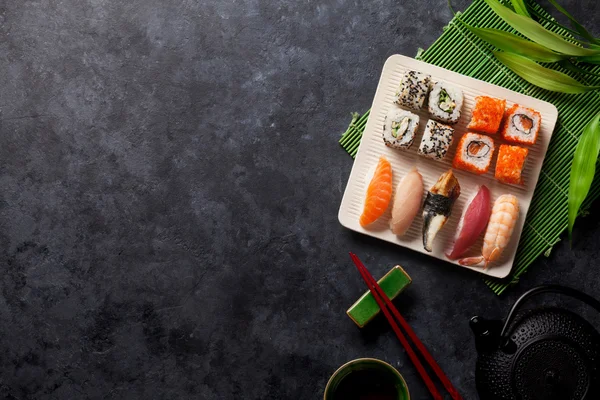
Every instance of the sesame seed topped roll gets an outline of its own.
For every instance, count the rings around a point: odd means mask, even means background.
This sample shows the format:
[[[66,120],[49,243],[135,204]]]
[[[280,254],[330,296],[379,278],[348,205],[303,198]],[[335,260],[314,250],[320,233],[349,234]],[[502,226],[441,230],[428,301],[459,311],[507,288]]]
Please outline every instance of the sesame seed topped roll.
[[[433,120],[428,120],[423,137],[421,141],[418,153],[423,156],[437,160],[442,160],[446,155],[452,143],[454,130],[452,127],[440,123]]]
[[[416,110],[420,110],[424,103],[424,102],[430,89],[431,76],[427,74],[415,71],[408,71],[403,77],[399,88],[395,96],[395,103],[402,106]]]

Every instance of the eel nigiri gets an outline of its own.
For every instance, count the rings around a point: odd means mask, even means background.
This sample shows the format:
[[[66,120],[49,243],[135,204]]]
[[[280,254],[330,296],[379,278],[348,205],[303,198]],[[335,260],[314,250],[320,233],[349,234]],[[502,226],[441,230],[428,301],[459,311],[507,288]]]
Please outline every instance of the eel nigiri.
[[[490,263],[499,259],[503,251],[509,242],[518,218],[519,210],[519,205],[518,200],[514,195],[508,194],[500,196],[495,202],[492,211],[491,216],[484,238],[484,242],[481,256],[475,257],[470,257],[459,260],[459,264],[467,266],[472,266],[484,262],[484,269],[487,269]]]
[[[390,222],[390,227],[393,233],[397,235],[404,235],[411,225],[421,206],[423,193],[423,182],[421,174],[413,167],[401,180],[398,184],[395,192],[392,210],[392,216]]]
[[[389,161],[385,157],[381,156],[372,179],[369,184],[367,191],[363,212],[359,220],[361,226],[364,227],[372,223],[384,214],[391,200],[392,194],[392,169]]]
[[[490,217],[491,212],[490,195],[489,189],[485,186],[481,186],[475,196],[468,205],[459,225],[458,229],[459,233],[450,252],[446,254],[447,258],[454,260],[460,258],[475,242],[480,235],[484,232]]]
[[[436,183],[428,192],[425,201],[423,211],[423,217],[424,221],[423,228],[423,244],[426,251],[431,252],[433,241],[438,233],[450,217],[453,204],[460,194],[460,186],[458,181],[451,169],[442,174]]]

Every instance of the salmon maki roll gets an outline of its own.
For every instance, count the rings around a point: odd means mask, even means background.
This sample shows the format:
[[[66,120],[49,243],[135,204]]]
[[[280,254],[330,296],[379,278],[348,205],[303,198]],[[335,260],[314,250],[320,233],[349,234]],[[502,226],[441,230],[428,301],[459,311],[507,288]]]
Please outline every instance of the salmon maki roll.
[[[531,145],[535,144],[538,136],[541,124],[541,117],[540,113],[532,109],[521,106],[515,103],[507,112],[501,132],[502,137],[507,141],[518,144]]]
[[[503,117],[506,104],[506,100],[485,96],[478,96],[474,99],[476,103],[474,107],[471,120],[467,128],[473,130],[489,134],[496,134],[500,127]]]
[[[495,174],[496,179],[503,183],[519,185],[523,184],[522,172],[528,153],[528,149],[519,146],[501,145],[499,148]]]
[[[373,177],[370,182],[367,191],[363,212],[359,220],[361,226],[364,227],[374,222],[384,214],[391,200],[392,194],[392,170],[390,162],[383,156],[380,158]]]
[[[453,162],[455,168],[478,174],[484,174],[488,172],[492,159],[495,148],[494,141],[491,137],[484,135],[473,133],[465,133],[459,142],[458,147]]]

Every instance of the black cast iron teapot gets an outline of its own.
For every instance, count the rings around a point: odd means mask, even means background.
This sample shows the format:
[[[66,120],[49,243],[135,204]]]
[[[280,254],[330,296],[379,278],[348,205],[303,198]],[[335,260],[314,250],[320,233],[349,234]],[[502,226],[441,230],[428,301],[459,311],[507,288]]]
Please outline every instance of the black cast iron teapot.
[[[515,303],[504,321],[490,320],[475,316],[471,319],[470,324],[474,333],[478,357],[476,368],[476,385],[481,400],[600,400],[600,335],[588,322],[578,315],[565,309],[556,307],[545,307],[524,311],[520,310],[522,305],[533,296],[543,293],[558,293],[579,299],[600,312],[600,302],[588,295],[574,289],[557,285],[545,285],[531,289],[520,297]]]

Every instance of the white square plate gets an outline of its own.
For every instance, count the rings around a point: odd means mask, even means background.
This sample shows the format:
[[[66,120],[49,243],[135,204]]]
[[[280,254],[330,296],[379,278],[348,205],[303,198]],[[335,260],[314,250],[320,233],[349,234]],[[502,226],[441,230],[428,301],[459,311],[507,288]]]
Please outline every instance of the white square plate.
[[[371,111],[340,207],[338,217],[341,224],[346,228],[390,242],[475,271],[499,278],[506,277],[511,272],[519,240],[544,159],[559,112],[554,105],[510,90],[401,55],[393,55],[385,63],[373,103]],[[393,171],[393,192],[400,179],[415,165],[423,177],[425,190],[429,190],[443,172],[451,168],[457,144],[464,133],[468,132],[466,127],[471,118],[474,100],[478,94],[507,99],[507,108],[516,103],[540,111],[542,118],[541,128],[536,144],[528,147],[530,152],[523,171],[524,186],[505,185],[494,179],[496,157],[499,145],[504,143],[499,134],[491,135],[496,143],[496,150],[489,172],[480,176],[464,171],[453,169],[461,187],[461,194],[454,205],[450,219],[437,236],[431,253],[425,252],[422,242],[422,217],[420,211],[405,236],[399,237],[394,235],[389,228],[391,205],[382,217],[366,229],[360,226],[359,219],[363,209],[366,190],[378,159],[382,154],[390,161]],[[444,81],[458,86],[464,93],[464,102],[460,121],[456,124],[453,143],[444,161],[435,161],[418,155],[417,151],[427,121],[430,117],[425,107],[417,113],[420,118],[419,128],[413,145],[406,151],[393,149],[383,145],[382,130],[385,115],[393,107],[399,107],[392,102],[404,73],[409,70],[420,71],[431,75],[433,81]],[[499,260],[491,264],[490,268],[484,271],[481,267],[464,267],[446,258],[444,254],[452,245],[460,218],[468,201],[483,183],[490,189],[493,201],[502,194],[513,194],[518,198],[520,205],[519,217],[510,242]],[[465,256],[481,254],[482,237]]]

